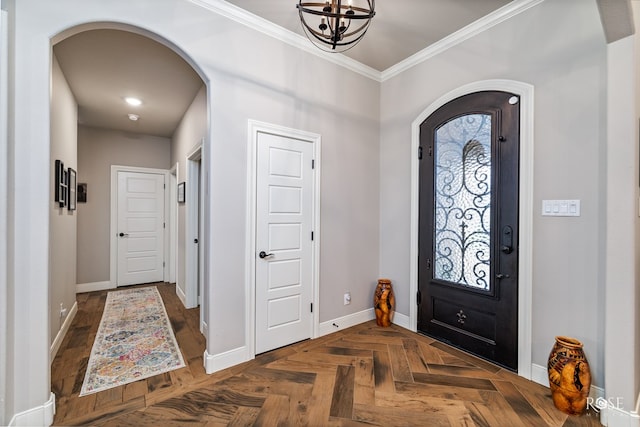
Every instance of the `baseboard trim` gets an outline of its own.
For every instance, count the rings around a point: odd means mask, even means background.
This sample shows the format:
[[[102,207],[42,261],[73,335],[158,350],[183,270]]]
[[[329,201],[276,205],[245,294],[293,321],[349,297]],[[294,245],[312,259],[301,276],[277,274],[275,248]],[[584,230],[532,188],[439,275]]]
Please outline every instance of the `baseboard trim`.
[[[402,327],[413,332],[416,332],[416,328],[415,326],[411,327],[410,317],[406,315],[400,313],[394,312],[392,319],[392,323],[393,323],[398,326]]]
[[[244,346],[211,356],[205,349],[203,360],[206,374],[211,374],[253,359],[255,356],[249,353],[249,348]],[[321,323],[319,325],[317,338],[340,330],[366,322],[375,318],[375,314],[373,308],[362,311]]]
[[[203,336],[208,337],[208,325],[207,323],[203,321],[200,326],[200,332],[201,332]],[[202,310],[202,305],[201,308]]]
[[[53,424],[55,412],[55,394],[50,392],[50,399],[41,406],[24,411],[17,414],[12,418],[8,425],[9,427],[28,426],[49,426]]]
[[[186,306],[186,295],[184,291],[179,287],[177,283],[176,284],[176,294],[179,299],[182,303],[185,308]]]
[[[205,349],[204,358],[204,365],[206,374],[211,374],[216,372],[239,364],[249,360],[253,357],[248,357],[247,352],[247,347],[243,346],[220,354],[210,355]]]
[[[549,388],[549,382],[548,377],[547,368],[543,366],[535,364],[531,364],[531,381]]]
[[[366,322],[375,318],[374,308],[368,309],[335,319],[320,323],[318,329],[318,337],[320,337],[347,328]]]
[[[111,289],[115,289],[115,288],[110,281],[102,281],[100,282],[95,282],[80,284],[76,284],[76,293],[80,293],[98,291]]]
[[[634,411],[629,412],[621,409],[610,406],[608,406],[602,410],[600,414],[600,421],[604,426],[611,427],[640,427],[640,415]]]
[[[50,351],[50,363],[52,363],[61,345],[63,340],[66,335],[75,316],[77,314],[78,308],[77,302],[74,302],[74,304],[66,317],[61,328],[58,332],[51,346]]]

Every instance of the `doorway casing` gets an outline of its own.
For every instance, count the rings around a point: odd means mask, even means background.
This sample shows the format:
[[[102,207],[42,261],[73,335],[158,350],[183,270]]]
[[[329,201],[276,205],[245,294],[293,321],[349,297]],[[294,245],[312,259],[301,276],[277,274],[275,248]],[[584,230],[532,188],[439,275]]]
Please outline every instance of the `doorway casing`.
[[[320,193],[321,163],[320,159],[321,147],[321,136],[317,134],[253,120],[248,121],[248,162],[247,169],[248,173],[247,188],[247,230],[246,251],[245,290],[246,299],[245,318],[245,328],[246,360],[255,358],[256,314],[256,279],[255,275],[256,259],[256,223],[257,213],[256,204],[257,146],[259,133],[267,133],[279,136],[301,140],[313,144],[313,157],[315,161],[315,169],[313,187],[314,196],[313,201],[312,226],[314,233],[314,238],[312,242],[312,291],[313,299],[312,338],[318,337],[319,321],[319,265],[320,231]]]
[[[176,163],[169,171],[169,191],[168,193],[170,206],[169,213],[169,248],[170,253],[168,263],[168,283],[176,283],[178,266],[177,262],[179,249],[178,244],[177,210],[177,179],[179,171],[179,163]]]
[[[504,91],[513,93],[521,97],[520,131],[519,236],[519,264],[518,268],[519,280],[518,305],[518,375],[531,380],[532,372],[532,317],[533,227],[533,185],[534,171],[533,167],[534,143],[533,133],[534,89],[530,84],[509,80],[496,79],[474,82],[455,89],[442,96],[429,105],[412,123],[411,164],[411,202],[410,243],[410,302],[409,325],[410,330],[417,332],[418,249],[419,193],[419,165],[418,154],[420,135],[420,124],[440,107],[461,96],[479,91]]]
[[[117,202],[118,196],[118,189],[117,180],[118,172],[134,172],[160,174],[164,176],[165,185],[170,181],[169,176],[170,174],[168,170],[145,168],[125,166],[111,165],[111,193],[110,206],[111,210],[110,227],[110,287],[114,289],[117,285],[118,272],[117,269],[118,256],[117,249],[118,248],[117,231],[118,206]],[[164,281],[168,281],[168,263],[170,252],[169,244],[170,238],[170,227],[164,227],[164,261],[163,273]],[[164,210],[165,224],[170,215],[170,198],[165,187]]]
[[[207,88],[207,108],[210,104],[211,84],[207,69],[200,66],[203,62],[191,46],[175,34],[183,29],[163,24],[165,15],[172,23],[175,19],[173,8],[168,12],[159,7],[142,14],[104,3],[97,8],[90,5],[74,8],[55,7],[56,13],[44,21],[37,18],[37,14],[17,13],[19,24],[13,27],[15,59],[11,65],[15,71],[9,80],[21,95],[12,100],[10,107],[11,117],[13,160],[23,167],[12,169],[8,186],[15,182],[20,190],[15,192],[11,211],[7,215],[9,224],[7,244],[9,249],[7,273],[19,284],[9,301],[24,302],[18,311],[6,306],[12,326],[2,338],[11,340],[13,335],[22,336],[8,347],[20,358],[4,358],[12,372],[20,372],[20,383],[7,377],[5,402],[0,402],[4,412],[4,420],[11,425],[52,425],[55,411],[55,394],[51,393],[50,370],[50,304],[48,300],[50,281],[50,232],[49,217],[51,152],[51,108],[50,104],[53,45],[74,34],[91,29],[115,28],[137,33],[155,40],[178,53],[199,75]],[[206,147],[211,143],[211,125],[207,119]],[[3,24],[2,34],[6,34],[7,15],[3,9],[1,16]],[[27,10],[30,6],[21,4],[9,9]],[[210,301],[204,299],[205,311]],[[19,210],[28,214],[13,215]],[[208,232],[209,222],[205,221],[205,228]],[[206,336],[208,346],[212,337]],[[178,6],[186,2],[174,1]],[[205,267],[205,276],[209,267],[208,263]],[[30,49],[21,49],[24,44]],[[30,224],[39,224],[36,229]]]
[[[204,187],[202,179],[205,175],[203,159],[203,143],[201,142],[186,155],[186,191],[185,198],[186,220],[185,251],[185,302],[185,308],[194,308],[202,304],[203,293],[203,268],[204,260],[201,242],[203,235],[203,224],[204,212],[203,193]],[[203,318],[203,310],[200,309],[200,330],[204,335],[206,327]],[[193,239],[198,239],[197,243]]]

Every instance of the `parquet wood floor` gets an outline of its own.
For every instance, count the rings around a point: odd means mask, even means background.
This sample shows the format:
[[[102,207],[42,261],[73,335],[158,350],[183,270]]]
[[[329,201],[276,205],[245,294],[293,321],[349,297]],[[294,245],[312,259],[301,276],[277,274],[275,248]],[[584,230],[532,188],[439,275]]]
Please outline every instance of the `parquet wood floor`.
[[[102,313],[107,291],[78,295],[78,313],[52,365],[52,388],[56,395],[55,425],[142,426],[376,426],[599,426],[597,414],[588,413],[579,418],[566,415],[553,407],[549,389],[524,379],[499,367],[434,340],[393,325],[389,328],[380,328],[372,321],[314,340],[309,340],[259,355],[256,359],[208,376],[201,365],[206,342],[198,330],[198,310],[185,310],[175,295],[175,285],[158,284],[187,367],[130,384],[84,397],[78,397],[92,345]]]

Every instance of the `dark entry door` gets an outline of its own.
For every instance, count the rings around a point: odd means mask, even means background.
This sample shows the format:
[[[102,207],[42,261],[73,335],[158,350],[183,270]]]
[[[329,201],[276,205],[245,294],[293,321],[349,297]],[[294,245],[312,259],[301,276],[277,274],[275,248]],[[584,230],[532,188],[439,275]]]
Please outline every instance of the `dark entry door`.
[[[422,332],[513,370],[517,370],[518,324],[518,203],[519,171],[519,98],[511,93],[492,91],[469,94],[451,101],[434,112],[420,125],[420,168],[418,300],[418,330]]]

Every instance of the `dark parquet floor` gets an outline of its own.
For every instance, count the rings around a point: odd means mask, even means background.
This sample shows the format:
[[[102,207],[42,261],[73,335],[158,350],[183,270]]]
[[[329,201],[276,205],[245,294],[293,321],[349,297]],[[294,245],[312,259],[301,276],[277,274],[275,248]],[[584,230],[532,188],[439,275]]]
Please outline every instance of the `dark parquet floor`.
[[[372,321],[316,339],[299,343],[260,355],[254,360],[207,376],[203,369],[204,338],[198,331],[198,309],[185,310],[175,294],[175,285],[158,284],[187,366],[181,369],[87,396],[78,397],[106,298],[106,291],[78,294],[78,312],[52,366],[52,389],[56,395],[55,425],[138,426],[474,426],[599,426],[597,414],[589,413],[579,417],[565,415],[553,406],[549,389],[524,379],[499,367],[424,336],[418,335],[399,327],[380,328]]]

